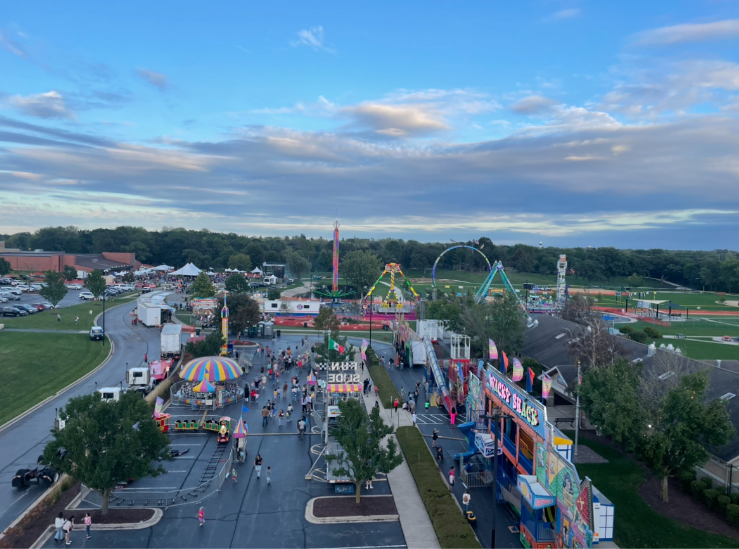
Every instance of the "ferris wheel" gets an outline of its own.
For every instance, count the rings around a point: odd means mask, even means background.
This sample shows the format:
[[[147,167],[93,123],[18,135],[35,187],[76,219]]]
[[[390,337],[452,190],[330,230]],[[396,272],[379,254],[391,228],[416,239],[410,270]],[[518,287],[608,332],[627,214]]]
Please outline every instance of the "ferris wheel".
[[[482,251],[472,246],[468,245],[457,245],[446,249],[438,256],[433,265],[432,274],[432,282],[433,288],[437,288],[436,271],[437,265],[442,257],[447,253],[455,249],[466,248],[474,251],[480,254],[483,258],[487,264],[490,273],[493,273],[493,268],[490,263],[488,259]]]

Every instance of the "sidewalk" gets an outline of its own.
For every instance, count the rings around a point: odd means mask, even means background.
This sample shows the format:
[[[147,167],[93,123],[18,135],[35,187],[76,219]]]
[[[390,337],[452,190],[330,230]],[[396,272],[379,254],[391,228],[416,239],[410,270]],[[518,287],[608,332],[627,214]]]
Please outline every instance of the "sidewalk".
[[[440,547],[435,531],[420,495],[409,467],[405,460],[402,464],[387,475],[388,481],[398,510],[399,518],[408,549],[436,549]],[[400,410],[398,414],[385,409],[379,401],[380,414],[388,424],[396,426],[412,426],[412,419],[409,413]],[[373,391],[364,397],[365,407],[370,413],[378,400]],[[371,379],[367,367],[364,372],[359,376],[363,379]]]

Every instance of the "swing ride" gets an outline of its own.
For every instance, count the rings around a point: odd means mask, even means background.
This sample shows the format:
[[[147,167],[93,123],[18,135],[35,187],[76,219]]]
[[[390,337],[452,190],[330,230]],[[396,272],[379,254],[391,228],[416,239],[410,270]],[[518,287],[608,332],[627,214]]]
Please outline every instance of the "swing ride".
[[[331,298],[333,303],[337,303],[341,298],[346,297],[355,293],[353,290],[348,291],[340,290],[338,282],[339,276],[339,223],[337,218],[334,223],[333,251],[332,258],[332,289],[328,291],[316,289],[312,293],[325,297]]]
[[[401,270],[400,264],[396,263],[388,263],[380,276],[368,292],[364,299],[365,301],[370,300],[377,286],[387,274],[390,274],[390,289],[388,292],[386,300],[387,306],[394,306],[398,309],[402,309],[404,299],[401,292],[395,285],[395,277],[397,273],[402,276],[408,291],[410,291],[415,300],[419,300],[419,296],[412,286],[410,281]]]

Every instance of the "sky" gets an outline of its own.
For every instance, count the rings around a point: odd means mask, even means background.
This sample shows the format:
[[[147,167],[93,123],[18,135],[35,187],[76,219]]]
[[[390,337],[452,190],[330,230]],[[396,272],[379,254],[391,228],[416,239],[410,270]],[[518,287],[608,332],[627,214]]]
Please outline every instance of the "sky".
[[[155,230],[166,226],[271,236],[303,234],[330,237],[334,217],[340,218],[343,236],[443,241],[489,237],[496,243],[684,249],[737,249],[739,222],[739,0],[597,2],[590,0],[448,1],[391,1],[347,2],[28,2],[5,3],[0,14],[0,233],[31,231],[43,226],[72,225],[85,229],[133,225]]]

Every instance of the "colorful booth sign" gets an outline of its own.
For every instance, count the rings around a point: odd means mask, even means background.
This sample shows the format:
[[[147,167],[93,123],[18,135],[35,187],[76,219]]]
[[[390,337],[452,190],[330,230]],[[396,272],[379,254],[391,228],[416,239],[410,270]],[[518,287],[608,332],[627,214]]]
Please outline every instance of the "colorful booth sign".
[[[519,475],[517,481],[517,487],[523,497],[533,509],[539,509],[551,506],[556,503],[556,499],[553,495],[549,494],[545,488],[538,482],[537,477],[530,475]]]
[[[490,366],[486,371],[485,384],[487,390],[504,405],[512,411],[544,441],[546,437],[546,410],[542,404],[535,400],[527,393],[510,382],[507,377],[498,372]]]
[[[357,393],[362,392],[363,386],[360,384],[328,384],[327,389],[329,393]]]
[[[494,436],[489,433],[481,433],[479,432],[475,434],[475,444],[477,448],[485,458],[490,458],[494,457],[495,449],[495,443]],[[498,447],[498,456],[502,455],[502,445]]]

